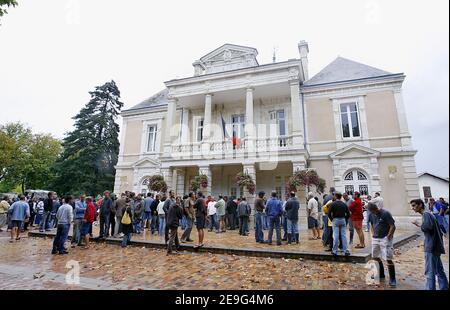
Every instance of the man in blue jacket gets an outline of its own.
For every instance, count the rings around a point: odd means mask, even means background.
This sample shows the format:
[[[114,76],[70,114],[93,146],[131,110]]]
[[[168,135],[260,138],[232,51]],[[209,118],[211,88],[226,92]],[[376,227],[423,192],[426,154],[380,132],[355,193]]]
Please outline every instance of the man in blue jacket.
[[[72,248],[73,248],[78,244],[80,244],[81,228],[81,227],[83,223],[84,215],[87,205],[85,201],[85,197],[84,195],[80,195],[80,199],[75,202],[74,214],[73,233],[71,244]]]
[[[276,230],[277,245],[281,245],[281,229],[280,224],[282,212],[282,205],[281,201],[277,199],[277,193],[272,191],[271,198],[267,201],[266,208],[266,213],[268,217],[269,221],[269,225],[268,244],[272,244],[272,238],[274,226]]]

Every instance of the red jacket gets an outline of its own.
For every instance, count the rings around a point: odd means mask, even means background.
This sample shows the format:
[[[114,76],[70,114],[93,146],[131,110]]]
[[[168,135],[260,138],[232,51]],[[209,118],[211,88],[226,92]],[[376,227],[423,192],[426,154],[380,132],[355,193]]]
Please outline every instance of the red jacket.
[[[351,220],[354,221],[362,221],[364,218],[363,214],[363,210],[362,203],[360,198],[357,198],[350,204],[349,209],[351,213]]]
[[[95,219],[96,208],[92,202],[89,202],[87,205],[84,216],[84,220],[85,219],[87,223],[93,223]]]

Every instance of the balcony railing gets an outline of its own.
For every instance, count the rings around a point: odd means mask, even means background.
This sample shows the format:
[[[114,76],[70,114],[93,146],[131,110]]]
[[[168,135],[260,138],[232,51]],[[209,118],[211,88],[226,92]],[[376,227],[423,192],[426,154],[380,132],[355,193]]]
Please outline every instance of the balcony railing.
[[[195,157],[203,155],[212,155],[216,154],[219,155],[253,153],[268,153],[286,150],[292,148],[293,144],[292,136],[281,136],[277,137],[271,137],[252,139],[245,138],[239,141],[223,140],[225,141],[206,141],[172,145],[171,149],[172,153],[171,155],[175,157]]]

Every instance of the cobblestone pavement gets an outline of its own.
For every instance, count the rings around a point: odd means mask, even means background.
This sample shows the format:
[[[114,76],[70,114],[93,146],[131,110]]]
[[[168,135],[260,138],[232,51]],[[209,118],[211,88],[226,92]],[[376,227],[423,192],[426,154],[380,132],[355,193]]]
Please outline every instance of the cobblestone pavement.
[[[311,236],[309,231],[303,230],[300,231],[300,240],[299,244],[294,244],[288,245],[286,241],[280,246],[276,246],[276,237],[274,231],[273,241],[273,245],[255,243],[254,230],[250,230],[250,235],[246,236],[240,236],[238,230],[229,230],[224,233],[209,232],[208,230],[205,230],[205,236],[204,241],[205,245],[232,248],[259,249],[282,250],[287,250],[295,252],[299,252],[303,251],[323,253],[324,251],[321,240],[308,240]],[[152,235],[151,232],[145,229],[139,234],[133,234],[132,239],[133,240],[155,241],[160,243],[164,243],[164,236]],[[369,233],[365,232],[366,249],[356,249],[355,247],[359,241],[357,234],[355,232],[354,241],[349,250],[353,253],[361,253],[370,251],[371,237]],[[394,236],[399,237],[411,234],[411,231],[397,230]],[[191,239],[194,239],[194,244],[198,241],[197,231],[194,227],[191,234]],[[98,236],[98,227],[94,225],[94,236]],[[268,231],[264,230],[264,237],[266,241],[268,237]],[[180,238],[183,232],[179,227],[179,236]],[[347,238],[349,238],[349,234],[347,232]]]
[[[0,234],[0,289],[181,289],[246,289],[250,290],[265,289],[371,289],[390,289],[384,284],[367,286],[365,280],[368,269],[365,264],[357,264],[286,259],[276,259],[213,254],[184,252],[178,255],[169,256],[162,250],[132,247],[124,249],[114,245],[102,244],[93,244],[91,249],[85,250],[80,248],[70,249],[69,255],[50,255],[52,238],[29,238],[24,235],[19,242],[9,243],[8,235],[4,232]],[[398,278],[398,289],[422,289],[424,285],[422,240],[418,239],[396,250],[396,262]],[[66,267],[78,264],[80,269],[80,284],[66,284],[66,273],[71,269]],[[448,253],[442,258],[448,275]]]

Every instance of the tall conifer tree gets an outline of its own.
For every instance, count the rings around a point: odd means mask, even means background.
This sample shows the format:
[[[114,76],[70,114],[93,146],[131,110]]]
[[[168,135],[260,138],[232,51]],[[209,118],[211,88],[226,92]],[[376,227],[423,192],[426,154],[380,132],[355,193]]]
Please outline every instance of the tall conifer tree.
[[[111,81],[96,87],[94,91],[90,92],[91,99],[74,118],[75,122],[75,129],[66,135],[63,142],[64,151],[55,168],[58,176],[54,185],[57,192],[61,194],[70,193],[75,194],[83,192],[93,195],[101,193],[105,190],[112,190],[114,182],[115,166],[117,162],[119,150],[119,142],[118,137],[119,127],[116,121],[123,104],[120,100],[120,92],[115,82]]]

